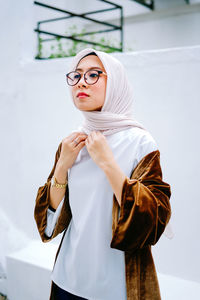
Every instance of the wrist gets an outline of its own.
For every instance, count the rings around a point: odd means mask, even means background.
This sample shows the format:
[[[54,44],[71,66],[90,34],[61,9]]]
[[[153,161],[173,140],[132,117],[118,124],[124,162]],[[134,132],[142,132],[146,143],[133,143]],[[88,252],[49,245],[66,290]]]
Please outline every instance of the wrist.
[[[64,165],[63,163],[58,161],[56,167],[54,174],[54,176],[59,183],[65,183],[67,180],[68,170]]]
[[[65,163],[61,160],[58,160],[56,167],[56,173],[66,174],[68,170],[68,168],[67,168]]]
[[[114,160],[110,160],[102,163],[101,166],[102,170],[107,174],[114,169],[117,169],[118,167],[118,166],[115,160],[113,159]]]

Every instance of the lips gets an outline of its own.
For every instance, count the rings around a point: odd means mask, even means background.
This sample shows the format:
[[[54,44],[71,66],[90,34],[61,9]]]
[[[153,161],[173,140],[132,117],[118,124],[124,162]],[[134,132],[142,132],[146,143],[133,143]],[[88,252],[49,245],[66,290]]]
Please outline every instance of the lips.
[[[83,98],[84,97],[89,97],[89,95],[85,93],[81,92],[77,94],[77,97]]]

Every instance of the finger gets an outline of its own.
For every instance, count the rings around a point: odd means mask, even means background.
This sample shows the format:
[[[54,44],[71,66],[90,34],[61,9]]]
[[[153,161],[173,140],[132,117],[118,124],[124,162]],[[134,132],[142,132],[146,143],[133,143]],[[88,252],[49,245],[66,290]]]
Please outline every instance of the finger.
[[[85,145],[88,147],[90,142],[89,141],[88,137],[85,141]]]
[[[78,142],[84,138],[86,138],[86,136],[79,133],[78,133],[74,135],[71,136],[73,137],[70,137],[70,142],[74,142],[75,139],[77,142]]]
[[[75,141],[73,140],[79,141],[84,140],[88,137],[84,135],[77,135],[79,136],[74,136],[76,137],[72,140]]]
[[[100,136],[98,133],[98,131],[93,131],[93,136],[92,134],[93,140],[94,140],[99,138]]]
[[[85,141],[86,137],[84,136],[79,136],[75,137],[76,138],[72,141],[71,141],[70,145],[75,148],[77,148],[80,143]]]
[[[95,132],[92,132],[91,137],[93,141],[95,140],[97,136]]]
[[[78,136],[82,137],[86,137],[89,136],[83,133],[79,133]]]
[[[81,141],[77,146],[76,148],[78,152],[79,151],[85,146],[85,141]]]
[[[79,133],[80,132],[73,132],[67,137],[69,138],[77,136]]]
[[[88,135],[87,139],[86,139],[88,142],[88,144],[92,143],[93,140],[91,135],[92,134]]]
[[[94,141],[97,136],[96,132],[94,131],[92,131],[89,136],[90,136],[90,141]]]
[[[102,133],[100,131],[96,131],[97,136],[98,135],[102,135]]]
[[[70,138],[69,136],[64,138],[62,141],[62,144],[65,145],[71,145],[72,139],[73,141],[76,137],[76,135],[74,135],[74,136]]]
[[[97,133],[97,136],[102,139],[106,140],[105,134],[104,136],[99,130]]]
[[[77,132],[82,135],[86,135],[86,136],[88,135],[84,132]]]
[[[78,136],[83,136],[87,137],[87,135],[85,133],[81,132],[73,132],[66,138],[69,138],[71,140]]]
[[[99,131],[98,131],[95,133],[99,136],[103,136],[104,138],[104,135]]]
[[[92,131],[91,134],[92,137],[94,137],[98,134],[97,133],[96,131]]]
[[[72,140],[71,140],[69,144],[73,146],[74,147],[75,147],[79,144],[80,140],[80,138],[81,137],[77,136]]]
[[[75,139],[78,135],[80,133],[76,132],[74,132],[72,133],[63,139],[63,141],[71,141]]]

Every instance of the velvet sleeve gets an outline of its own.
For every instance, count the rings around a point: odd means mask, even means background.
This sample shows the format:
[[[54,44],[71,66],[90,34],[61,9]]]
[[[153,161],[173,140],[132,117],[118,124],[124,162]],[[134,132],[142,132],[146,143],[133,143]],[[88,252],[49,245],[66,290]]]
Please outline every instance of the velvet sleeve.
[[[125,251],[133,251],[137,249],[142,248],[148,245],[152,245],[156,244],[163,232],[171,216],[171,208],[169,198],[170,200],[171,192],[170,185],[162,180],[162,172],[160,164],[160,154],[159,149],[148,154],[141,160],[133,171],[130,178],[126,177],[123,186],[122,191],[120,213],[119,217],[113,229],[113,233],[111,243],[111,248],[114,248]]]
[[[55,228],[51,237],[48,237],[45,233],[45,229],[47,225],[47,211],[49,207],[50,199],[50,195],[51,179],[53,176],[56,166],[58,160],[60,155],[62,143],[61,145],[61,142],[57,150],[55,157],[54,165],[47,179],[47,181],[43,186],[39,187],[36,198],[34,212],[34,219],[35,219],[40,236],[43,242],[47,242],[51,240],[66,229],[67,229],[68,226],[70,222],[72,216],[70,207],[69,202],[69,193],[68,186],[66,187],[65,198],[64,196],[64,201],[60,215],[55,226]]]

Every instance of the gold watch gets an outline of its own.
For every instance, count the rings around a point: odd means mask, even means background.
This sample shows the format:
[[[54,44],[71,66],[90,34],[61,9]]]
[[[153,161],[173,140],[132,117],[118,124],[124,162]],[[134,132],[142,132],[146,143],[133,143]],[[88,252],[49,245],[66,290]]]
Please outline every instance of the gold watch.
[[[56,179],[54,175],[51,181],[52,187],[55,186],[57,188],[66,188],[67,184],[67,182],[63,184],[58,183],[57,179]]]

